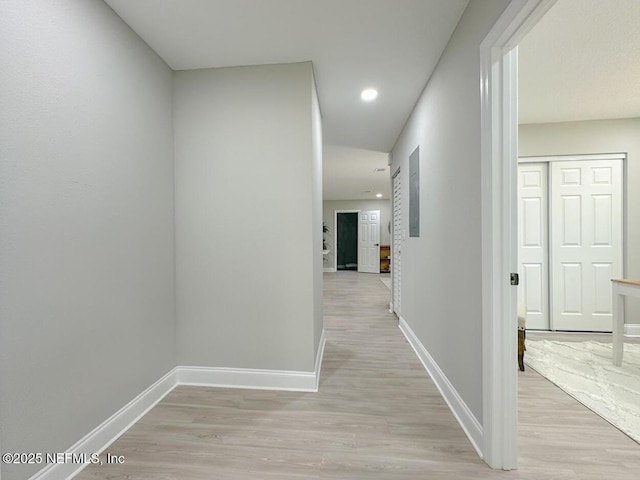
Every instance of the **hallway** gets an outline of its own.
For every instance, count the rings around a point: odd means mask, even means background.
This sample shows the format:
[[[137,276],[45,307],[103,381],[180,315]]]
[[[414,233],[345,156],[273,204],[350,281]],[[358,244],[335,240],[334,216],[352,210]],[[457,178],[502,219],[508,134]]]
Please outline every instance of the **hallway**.
[[[521,467],[517,472],[491,471],[478,456],[398,328],[396,317],[388,313],[389,292],[378,275],[344,272],[324,275],[326,344],[319,393],[178,387],[106,451],[125,457],[122,465],[90,466],[75,478],[82,479],[302,479],[560,479],[637,478],[640,456],[638,445],[530,370],[520,376],[522,396]]]

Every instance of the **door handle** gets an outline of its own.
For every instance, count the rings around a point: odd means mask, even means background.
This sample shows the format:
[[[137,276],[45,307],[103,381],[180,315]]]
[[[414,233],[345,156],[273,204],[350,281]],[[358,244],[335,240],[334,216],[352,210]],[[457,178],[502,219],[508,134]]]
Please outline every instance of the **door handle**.
[[[375,243],[374,246],[379,246],[379,243]]]

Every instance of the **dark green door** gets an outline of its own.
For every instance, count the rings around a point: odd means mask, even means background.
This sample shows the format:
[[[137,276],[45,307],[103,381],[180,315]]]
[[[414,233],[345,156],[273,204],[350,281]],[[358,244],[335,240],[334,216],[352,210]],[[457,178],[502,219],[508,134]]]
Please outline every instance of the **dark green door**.
[[[353,213],[337,213],[337,270],[358,270],[358,213]]]

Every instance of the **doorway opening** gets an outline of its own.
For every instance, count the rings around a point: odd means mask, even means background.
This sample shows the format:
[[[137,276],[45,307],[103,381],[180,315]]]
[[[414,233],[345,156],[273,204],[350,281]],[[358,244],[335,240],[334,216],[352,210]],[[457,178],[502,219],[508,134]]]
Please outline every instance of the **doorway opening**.
[[[554,4],[556,0],[523,0],[509,5],[480,45],[481,125],[482,269],[483,391],[483,459],[493,468],[508,470],[517,468],[518,460],[517,438],[518,424],[518,383],[517,370],[513,366],[517,353],[517,290],[510,281],[517,270],[517,203],[516,182],[518,147],[517,131],[518,121],[517,96],[517,45]]]
[[[336,248],[334,260],[335,271],[356,271],[362,273],[380,273],[380,225],[381,221],[380,210],[335,210],[334,217],[335,232],[334,241]]]
[[[518,144],[518,46],[529,32],[556,2],[552,0],[523,0],[512,2],[481,45],[482,145],[483,339],[483,397],[484,459],[495,468],[511,469],[517,467],[517,396],[518,376],[512,365],[516,350],[517,289],[510,282],[510,273],[523,271],[518,266],[518,222],[525,220],[518,212],[518,155],[522,154],[531,156],[554,155],[562,156],[627,151],[617,146],[596,146],[593,134],[582,146],[575,143],[576,135],[568,135],[568,128],[578,129],[568,119],[542,122],[529,128],[529,140]],[[552,215],[566,217],[571,221],[556,222],[564,228],[560,239],[551,235],[547,255],[557,250],[562,257],[562,281],[571,287],[597,283],[600,277],[616,276],[614,265],[609,259],[595,261],[597,268],[590,268],[589,279],[581,274],[579,264],[585,260],[575,260],[561,250],[570,240],[579,249],[582,243],[574,236],[580,233],[577,220],[583,218],[576,206],[584,203],[581,192],[573,192],[561,199],[562,210],[558,213],[552,207],[547,211]],[[614,178],[617,167],[609,165],[591,166],[566,163],[564,172],[557,164],[555,175],[553,161],[547,165],[547,171],[537,173],[529,178],[550,173],[549,188],[571,188],[587,190]],[[608,207],[616,202],[613,196],[597,192],[589,195],[589,207],[598,215],[608,216],[614,211]],[[575,288],[562,290],[562,306],[567,314],[576,309],[587,290]],[[599,288],[598,293],[589,295],[589,301],[601,316],[611,299]],[[575,140],[570,148],[540,136],[550,132],[558,139],[563,136]],[[602,237],[613,232],[619,236],[620,229],[601,229],[590,226],[588,234]],[[579,181],[587,174],[591,185],[585,185]],[[609,243],[609,237],[597,239],[596,243]],[[562,180],[558,186],[553,184],[553,178]],[[587,330],[601,330],[595,324]],[[521,152],[524,142],[529,153]],[[540,82],[535,82],[536,91],[540,91]],[[610,224],[619,222],[611,215]],[[554,192],[546,192],[553,201]],[[560,290],[552,286],[551,294]]]
[[[358,271],[358,211],[353,212],[336,212],[336,269],[339,271]]]

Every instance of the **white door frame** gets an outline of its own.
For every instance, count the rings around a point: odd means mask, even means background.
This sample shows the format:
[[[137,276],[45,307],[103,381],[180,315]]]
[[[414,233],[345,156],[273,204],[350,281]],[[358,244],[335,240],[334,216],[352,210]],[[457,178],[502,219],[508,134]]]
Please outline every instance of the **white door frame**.
[[[337,261],[338,247],[337,240],[338,222],[337,218],[339,213],[355,213],[359,214],[361,210],[348,209],[346,210],[334,210],[334,244],[333,242],[334,248],[334,271],[337,272]],[[357,245],[358,251],[359,249],[359,245]]]
[[[617,153],[595,154],[582,154],[560,155],[538,156],[523,156],[518,158],[518,164],[537,163],[548,163],[560,161],[579,161],[602,160],[620,160],[626,163],[626,153],[622,152],[615,152]]]
[[[509,470],[517,468],[517,382],[516,343],[517,335],[516,318],[517,290],[509,284],[510,272],[517,272],[517,169],[518,147],[517,88],[517,44],[554,4],[556,0],[513,0],[480,45],[481,132],[482,252],[483,401],[483,458],[492,468]]]

